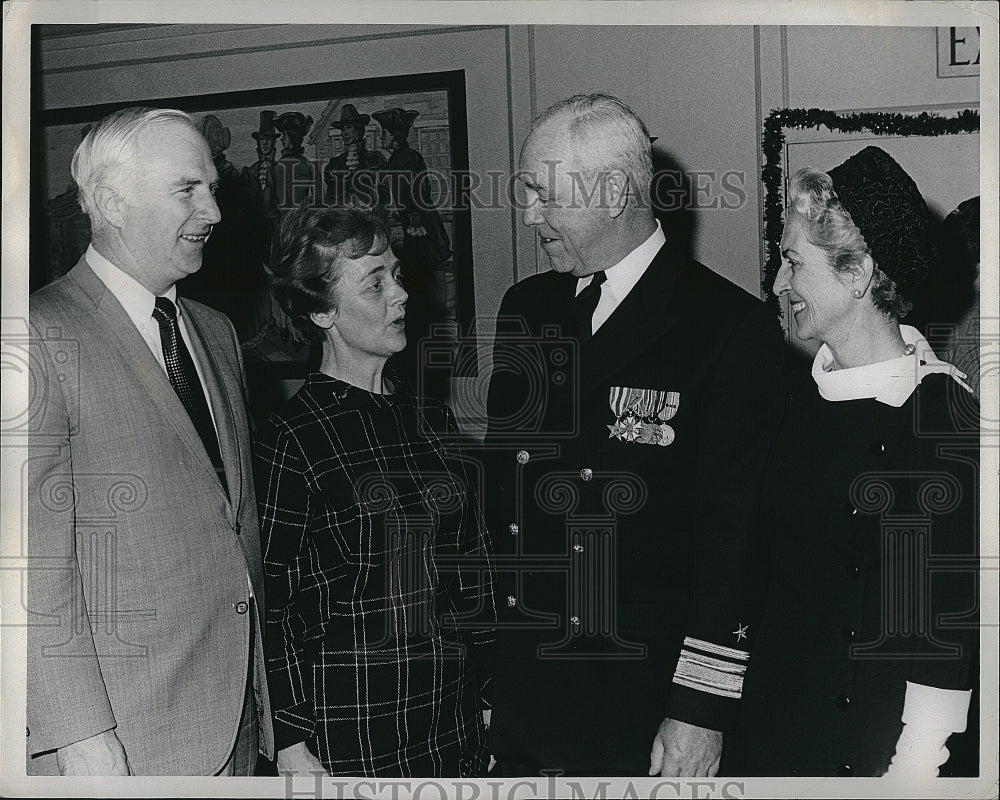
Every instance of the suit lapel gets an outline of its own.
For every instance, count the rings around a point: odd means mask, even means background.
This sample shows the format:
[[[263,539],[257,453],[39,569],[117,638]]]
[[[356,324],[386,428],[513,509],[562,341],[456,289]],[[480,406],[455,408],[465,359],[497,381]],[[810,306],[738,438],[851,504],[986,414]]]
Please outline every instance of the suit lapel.
[[[102,330],[110,344],[114,346],[126,367],[134,373],[140,384],[145,387],[163,419],[173,428],[179,437],[216,482],[215,471],[202,442],[186,410],[176,394],[166,374],[126,312],[114,295],[91,269],[84,257],[68,275],[91,303],[90,312],[96,329]],[[213,413],[216,405],[213,401]]]
[[[232,402],[233,393],[239,389],[227,381],[228,373],[221,368],[216,357],[206,343],[207,339],[203,325],[190,305],[182,299],[178,298],[184,314],[185,325],[190,338],[194,357],[201,368],[218,435],[231,500],[236,507],[242,495],[242,483],[241,454],[238,450],[239,436],[236,426]]]
[[[670,331],[681,317],[676,290],[682,266],[670,252],[668,243],[661,248],[640,279],[625,298],[582,349],[583,387],[586,392],[606,381],[618,371],[640,359]]]

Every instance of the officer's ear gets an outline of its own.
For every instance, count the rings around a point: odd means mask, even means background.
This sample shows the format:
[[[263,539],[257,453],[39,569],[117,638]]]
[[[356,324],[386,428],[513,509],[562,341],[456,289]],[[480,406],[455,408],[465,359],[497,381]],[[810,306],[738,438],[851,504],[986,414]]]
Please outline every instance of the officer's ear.
[[[607,173],[605,183],[605,196],[610,218],[617,218],[623,213],[629,202],[630,190],[630,181],[626,172],[619,170],[613,170]]]

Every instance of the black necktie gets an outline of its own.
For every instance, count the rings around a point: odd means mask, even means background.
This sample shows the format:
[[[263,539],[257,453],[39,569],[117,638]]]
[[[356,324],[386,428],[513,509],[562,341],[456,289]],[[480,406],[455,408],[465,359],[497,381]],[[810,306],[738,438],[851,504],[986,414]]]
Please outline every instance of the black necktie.
[[[607,280],[604,270],[593,273],[591,282],[575,297],[574,306],[574,315],[577,339],[582,343],[590,339],[592,335],[593,315],[599,302],[601,294],[601,285]]]
[[[176,306],[166,297],[156,297],[153,315],[159,325],[162,350],[169,380],[191,419],[205,447],[224,489],[228,488],[217,436],[208,405],[193,360],[180,334]]]

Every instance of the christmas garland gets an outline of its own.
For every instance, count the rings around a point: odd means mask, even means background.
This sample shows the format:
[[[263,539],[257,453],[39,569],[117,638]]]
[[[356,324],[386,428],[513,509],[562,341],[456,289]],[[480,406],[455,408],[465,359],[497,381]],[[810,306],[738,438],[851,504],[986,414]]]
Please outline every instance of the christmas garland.
[[[980,114],[974,110],[964,110],[951,117],[942,117],[926,112],[915,115],[896,113],[865,112],[845,114],[819,109],[774,109],[766,119],[763,126],[762,144],[764,163],[761,176],[765,191],[763,218],[764,230],[765,263],[761,284],[766,302],[780,314],[780,309],[777,299],[770,290],[781,264],[780,245],[783,223],[782,158],[785,141],[785,129],[826,128],[833,132],[846,133],[863,132],[887,136],[936,136],[978,132],[980,128]]]

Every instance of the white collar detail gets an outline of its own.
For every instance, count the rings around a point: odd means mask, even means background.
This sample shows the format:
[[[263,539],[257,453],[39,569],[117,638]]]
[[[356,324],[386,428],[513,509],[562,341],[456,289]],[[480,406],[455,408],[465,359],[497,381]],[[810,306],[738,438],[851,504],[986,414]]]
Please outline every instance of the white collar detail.
[[[874,398],[878,402],[894,407],[899,407],[903,405],[926,375],[934,373],[946,373],[971,393],[971,389],[964,379],[968,376],[952,365],[939,359],[934,353],[926,339],[912,326],[900,325],[900,332],[904,342],[913,348],[913,352],[897,358],[858,367],[843,369],[831,369],[834,359],[832,351],[825,343],[821,346],[814,359],[812,367],[812,375],[823,398],[829,401],[839,401]]]

